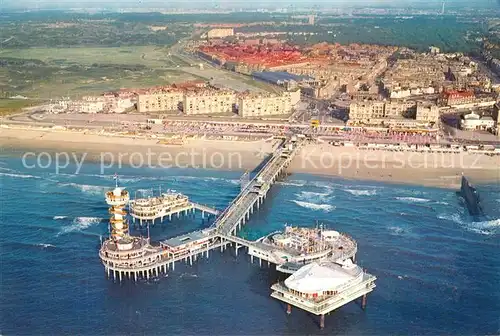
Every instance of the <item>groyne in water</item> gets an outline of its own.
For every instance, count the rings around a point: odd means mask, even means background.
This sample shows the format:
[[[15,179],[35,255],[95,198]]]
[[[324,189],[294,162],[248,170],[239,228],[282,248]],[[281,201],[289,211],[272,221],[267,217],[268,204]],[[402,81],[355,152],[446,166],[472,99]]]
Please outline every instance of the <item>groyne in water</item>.
[[[460,194],[463,198],[466,206],[471,216],[484,216],[484,211],[482,205],[480,196],[477,190],[470,182],[465,176],[462,176]]]

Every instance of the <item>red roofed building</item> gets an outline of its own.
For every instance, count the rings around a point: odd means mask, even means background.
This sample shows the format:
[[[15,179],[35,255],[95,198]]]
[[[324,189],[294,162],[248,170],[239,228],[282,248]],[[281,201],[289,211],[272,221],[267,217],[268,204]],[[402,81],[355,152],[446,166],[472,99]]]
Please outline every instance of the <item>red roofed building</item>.
[[[459,105],[472,103],[474,102],[476,98],[474,93],[469,91],[464,91],[451,90],[443,92],[442,101],[445,104],[449,106]]]

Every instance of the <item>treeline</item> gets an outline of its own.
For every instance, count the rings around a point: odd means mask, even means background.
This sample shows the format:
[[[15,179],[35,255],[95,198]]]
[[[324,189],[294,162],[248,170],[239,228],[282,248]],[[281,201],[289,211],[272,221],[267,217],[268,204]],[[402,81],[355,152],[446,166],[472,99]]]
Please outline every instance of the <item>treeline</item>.
[[[51,10],[44,11],[11,13],[3,13],[0,18],[4,22],[22,22],[41,23],[70,22],[78,22],[92,20],[106,20],[119,21],[133,23],[160,24],[187,23],[238,23],[268,21],[281,20],[288,18],[288,14],[270,13],[244,12],[226,13],[199,13],[179,14],[145,13],[107,13],[105,12],[92,14],[88,13],[79,13]]]
[[[188,35],[188,30],[172,30],[152,31],[146,26],[142,24],[122,23],[104,23],[82,23],[67,27],[61,28],[50,28],[34,24],[0,24],[0,43],[0,47],[5,48],[53,47],[84,46],[108,46],[112,47],[125,46],[155,45],[166,46],[174,44],[181,38]]]

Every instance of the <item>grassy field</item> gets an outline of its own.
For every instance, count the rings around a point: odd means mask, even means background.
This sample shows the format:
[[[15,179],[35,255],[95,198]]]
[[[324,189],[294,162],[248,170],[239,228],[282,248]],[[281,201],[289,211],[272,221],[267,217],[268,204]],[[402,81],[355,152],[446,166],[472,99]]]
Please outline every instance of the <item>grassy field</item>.
[[[195,74],[187,74],[180,69],[189,65],[176,56],[170,56],[168,48],[149,46],[141,47],[122,47],[48,48],[10,49],[0,50],[0,87],[0,97],[6,98],[17,95],[22,95],[32,98],[50,99],[65,96],[73,97],[125,88],[154,86],[189,80],[201,79]]]
[[[15,113],[21,111],[21,109],[27,107],[34,106],[40,103],[41,103],[41,101],[35,100],[13,99],[0,99],[0,117]]]
[[[169,57],[168,48],[151,46],[142,46],[140,47],[93,47],[71,48],[40,48],[18,49],[6,49],[0,50],[0,58],[9,58],[32,59],[39,60],[45,63],[57,65],[68,65],[76,63],[84,65],[101,64],[140,65],[153,68],[169,68],[188,65],[180,59],[176,57]]]

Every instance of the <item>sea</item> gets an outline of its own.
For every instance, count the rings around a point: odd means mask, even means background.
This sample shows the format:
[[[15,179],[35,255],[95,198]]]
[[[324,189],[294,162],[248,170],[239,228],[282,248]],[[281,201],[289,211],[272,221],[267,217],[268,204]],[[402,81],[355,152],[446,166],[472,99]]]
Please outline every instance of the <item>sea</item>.
[[[113,173],[118,173],[120,185],[126,187],[134,198],[169,189],[184,193],[196,202],[222,209],[239,193],[241,172],[187,169],[162,169],[122,167],[102,172],[97,164],[89,162],[75,175],[76,165],[71,165],[56,174],[54,167],[26,168],[17,155],[4,152],[0,158],[1,273],[0,292],[0,333],[6,335],[307,335],[471,335],[498,334],[500,330],[500,190],[498,185],[480,185],[478,189],[487,206],[487,216],[479,220],[470,217],[454,190],[372,182],[366,182],[308,175],[292,174],[275,185],[261,210],[255,213],[239,235],[250,240],[283,228],[285,224],[312,227],[319,224],[352,235],[358,242],[357,263],[377,277],[375,290],[369,294],[365,312],[354,301],[326,316],[325,329],[320,331],[317,317],[295,308],[287,316],[284,304],[270,297],[270,286],[279,276],[274,268],[250,262],[249,256],[243,253],[236,256],[233,249],[212,251],[208,259],[200,258],[191,266],[179,262],[174,271],[148,280],[115,282],[107,278],[98,256],[100,239],[108,236],[108,212],[103,193],[114,187]],[[198,215],[150,225],[151,239],[157,241],[208,226],[209,220]],[[147,229],[132,225],[132,235],[147,235]]]

